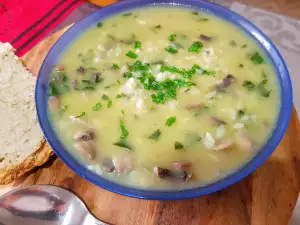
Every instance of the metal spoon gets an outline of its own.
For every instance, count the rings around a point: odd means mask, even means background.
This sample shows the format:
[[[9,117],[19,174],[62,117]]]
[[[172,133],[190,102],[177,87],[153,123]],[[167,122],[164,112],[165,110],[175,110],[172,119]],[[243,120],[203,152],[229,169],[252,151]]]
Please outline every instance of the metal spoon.
[[[0,197],[0,224],[11,225],[85,225],[107,225],[109,224],[97,220],[88,210],[83,202],[73,193],[65,189],[56,186],[48,185],[35,185],[14,190]]]

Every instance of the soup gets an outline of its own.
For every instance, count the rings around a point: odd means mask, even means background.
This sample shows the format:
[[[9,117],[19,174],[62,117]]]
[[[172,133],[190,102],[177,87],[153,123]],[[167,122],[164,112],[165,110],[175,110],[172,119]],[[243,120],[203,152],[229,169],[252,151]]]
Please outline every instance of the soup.
[[[125,13],[108,18],[87,30],[65,51],[55,67],[49,85],[49,113],[53,126],[64,145],[90,170],[116,182],[136,187],[156,189],[180,189],[206,185],[226,177],[240,168],[253,158],[271,134],[276,122],[279,109],[279,87],[272,67],[255,42],[235,27],[228,23],[208,14],[175,7],[170,8],[154,7]]]

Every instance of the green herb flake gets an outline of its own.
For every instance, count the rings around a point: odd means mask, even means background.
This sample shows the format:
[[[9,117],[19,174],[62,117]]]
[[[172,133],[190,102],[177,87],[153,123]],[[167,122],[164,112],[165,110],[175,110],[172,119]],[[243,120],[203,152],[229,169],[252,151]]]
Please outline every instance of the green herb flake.
[[[175,34],[171,34],[168,38],[168,40],[172,42],[175,41],[177,35]]]
[[[119,65],[115,64],[113,64],[111,68],[111,69],[115,69],[113,70],[118,69],[120,68]]]
[[[139,41],[134,41],[133,45],[134,43],[134,48],[138,49],[141,48],[141,42]]]
[[[151,95],[152,101],[158,104],[164,104],[166,100],[166,95],[161,91],[159,91],[158,94],[153,94]]]
[[[92,110],[95,111],[97,111],[102,108],[102,104],[100,102],[96,103],[93,107],[92,105]]]
[[[165,48],[165,51],[171,54],[175,54],[179,51],[177,49],[171,46],[167,46],[169,47]]]
[[[205,22],[210,21],[208,20],[210,19],[206,18],[203,17],[199,19],[199,22]]]
[[[237,45],[236,41],[234,40],[230,40],[229,45],[233,47],[236,47]]]
[[[124,140],[120,140],[120,141],[113,143],[113,145],[123,148],[125,148],[131,150],[132,150],[132,147],[128,144],[129,143]]]
[[[129,51],[126,53],[126,56],[132,59],[136,59],[138,57],[137,54],[133,53],[135,52]]]
[[[249,90],[253,90],[251,89],[255,88],[255,85],[252,81],[246,80],[245,80],[242,85],[243,86],[247,88]]]
[[[240,47],[243,48],[247,48],[249,46],[246,44],[244,44]]]
[[[251,59],[252,63],[257,64],[261,64],[265,61],[264,60],[261,55],[257,52],[255,53],[254,54],[250,56],[250,61]]]
[[[117,94],[116,99],[118,99],[128,97],[123,93],[119,94]]]
[[[122,15],[125,17],[127,17],[132,15],[132,13],[126,13]]]
[[[86,114],[86,112],[82,112],[80,115],[76,116],[75,117],[75,118],[79,118],[85,116]]]
[[[240,118],[244,116],[245,114],[244,110],[240,110],[242,109],[238,110],[237,115],[238,118]]]
[[[161,29],[163,27],[161,25],[157,25],[153,27],[156,29]]]
[[[120,124],[121,135],[120,138],[122,140],[126,140],[128,136],[129,132],[128,131],[125,127],[124,123],[121,119]]]
[[[99,22],[98,22],[96,26],[97,28],[101,28],[103,25],[103,23]]]
[[[161,132],[158,128],[156,131],[155,130],[153,134],[149,136],[149,139],[151,139],[155,141],[158,141],[161,135]]]
[[[174,144],[174,146],[176,150],[181,149],[185,148],[184,147],[182,143],[176,141]]]
[[[265,83],[262,81],[262,82],[258,84],[257,89],[260,95],[262,95],[262,96],[267,98],[268,97],[270,96],[271,90],[267,90],[265,86],[267,84]]]
[[[109,99],[109,97],[108,96],[104,94],[103,96],[102,94],[102,100],[108,101]]]
[[[168,126],[172,126],[176,121],[176,117],[169,117],[166,121],[165,125]]]
[[[197,15],[200,14],[196,11],[193,11],[192,14],[193,15]]]
[[[108,108],[110,108],[112,105],[112,100],[108,100],[107,107]]]
[[[239,64],[238,66],[239,68],[243,68],[245,66],[243,64]]]
[[[134,76],[133,75],[131,72],[126,72],[123,74],[123,78],[124,77],[128,79]]]
[[[198,42],[194,42],[188,49],[188,52],[194,52],[199,53],[202,48],[203,48],[203,44],[201,42],[197,41]]]

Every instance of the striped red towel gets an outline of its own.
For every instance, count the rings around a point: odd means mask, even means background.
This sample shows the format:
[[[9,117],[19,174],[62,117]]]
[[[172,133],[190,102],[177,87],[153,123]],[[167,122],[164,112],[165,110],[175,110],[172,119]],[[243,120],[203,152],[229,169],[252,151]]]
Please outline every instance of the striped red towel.
[[[78,6],[84,2],[81,0],[49,0],[45,1],[37,0],[0,0],[0,42],[9,42],[15,47],[17,56],[21,56],[34,46],[35,44],[64,19]]]

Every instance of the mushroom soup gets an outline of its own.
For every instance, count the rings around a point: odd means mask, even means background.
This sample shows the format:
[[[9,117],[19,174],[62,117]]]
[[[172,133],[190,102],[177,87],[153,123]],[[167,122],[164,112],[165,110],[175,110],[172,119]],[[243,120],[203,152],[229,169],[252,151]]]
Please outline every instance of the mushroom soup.
[[[49,115],[55,129],[63,144],[84,164],[92,171],[122,184],[146,188],[177,189],[206,185],[227,176],[240,168],[253,158],[271,134],[276,122],[280,104],[279,87],[272,67],[257,44],[234,26],[211,15],[180,8],[163,8],[155,7],[129,12],[108,18],[86,31],[65,51],[55,67],[49,85]]]

